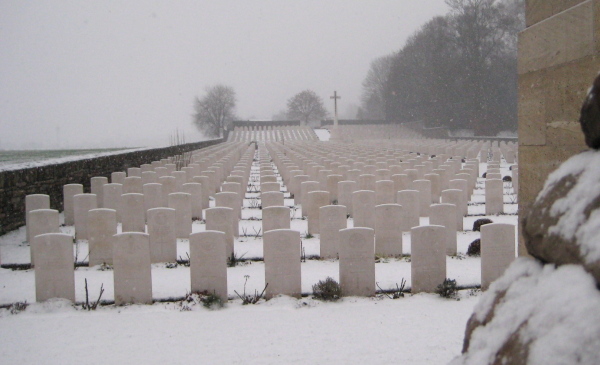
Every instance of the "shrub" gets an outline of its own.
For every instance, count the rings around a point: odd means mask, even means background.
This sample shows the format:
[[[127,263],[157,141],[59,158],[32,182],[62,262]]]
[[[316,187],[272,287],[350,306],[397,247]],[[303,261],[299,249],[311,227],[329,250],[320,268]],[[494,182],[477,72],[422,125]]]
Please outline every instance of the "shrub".
[[[202,292],[200,296],[200,300],[205,308],[210,309],[218,309],[223,307],[224,305],[223,300],[213,292],[213,293]]]
[[[24,302],[18,302],[12,303],[9,309],[10,313],[14,315],[15,315],[23,311],[27,308],[27,301],[22,301]]]
[[[326,301],[336,301],[341,298],[342,294],[340,284],[331,277],[327,277],[324,281],[320,281],[312,287],[313,289],[313,295],[315,299]]]
[[[440,295],[442,297],[452,299],[456,299],[457,297],[458,290],[456,282],[456,280],[450,279],[445,279],[443,283],[439,285],[436,289],[436,293]]]
[[[480,219],[478,219],[474,222],[473,227],[473,231],[480,231],[480,227],[483,225],[492,223],[494,222],[490,219],[484,218]]]
[[[477,239],[470,243],[470,244],[467,251],[467,255],[470,256],[480,256],[481,252],[480,239]]]

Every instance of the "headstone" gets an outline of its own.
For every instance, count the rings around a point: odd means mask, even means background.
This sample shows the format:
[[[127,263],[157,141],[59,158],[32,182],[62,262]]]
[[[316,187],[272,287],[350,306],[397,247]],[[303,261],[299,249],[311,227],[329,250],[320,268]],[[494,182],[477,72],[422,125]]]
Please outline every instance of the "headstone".
[[[306,200],[308,207],[307,211],[308,223],[308,233],[313,235],[319,233],[319,224],[320,220],[319,215],[320,211],[319,208],[330,204],[330,196],[329,192],[325,191],[310,191],[306,196]]]
[[[404,174],[394,174],[396,175],[392,175],[392,180],[394,183],[394,190],[397,195],[398,190],[399,191],[406,190],[411,190],[412,188],[412,181],[409,181],[409,179],[408,175]]]
[[[421,217],[429,217],[429,207],[431,204],[431,181],[427,180],[416,180],[412,182],[415,190],[419,191],[419,212]]]
[[[108,178],[101,176],[99,177],[92,177],[90,180],[90,186],[91,192],[92,194],[96,194],[97,198],[97,204],[99,208],[103,208],[103,185],[108,184]]]
[[[111,183],[115,183],[123,185],[125,180],[124,180],[127,176],[125,172],[112,172],[111,175]]]
[[[31,239],[33,238],[30,234],[29,212],[33,210],[44,209],[50,209],[50,199],[49,195],[41,194],[33,194],[25,196],[25,209],[26,215],[25,213],[26,223],[26,238],[27,242],[31,243]]]
[[[265,272],[265,283],[267,284],[265,296],[268,299],[280,294],[292,296],[300,298],[301,292],[301,262],[300,233],[296,231],[285,229],[278,229],[264,232],[263,237],[263,245]]]
[[[290,210],[288,207],[280,206],[271,206],[273,207],[262,208],[262,229],[263,233],[271,230],[278,229],[290,229]]]
[[[40,234],[51,233],[59,233],[59,213],[57,210],[47,209],[37,209],[29,212],[29,231],[32,239]],[[35,261],[33,249],[30,244],[30,252],[31,264],[35,266]]]
[[[199,183],[185,183],[182,187],[183,192],[190,194],[190,199],[192,211],[192,219],[202,219],[202,211],[203,213],[202,204],[202,185]]]
[[[84,240],[88,239],[88,211],[97,208],[97,199],[95,194],[78,194],[74,196],[74,218],[75,236],[76,240]]]
[[[104,198],[103,204],[104,208],[116,210],[116,216],[117,222],[121,222],[121,215],[120,211],[121,207],[121,197],[123,193],[122,190],[123,185],[115,183],[105,184],[103,187],[103,200]]]
[[[63,199],[64,217],[64,221],[65,225],[70,226],[74,225],[74,215],[73,196],[79,194],[83,194],[83,184],[68,184],[63,186]]]
[[[402,221],[403,211],[403,207],[398,204],[382,204],[375,207],[374,216],[375,214],[375,253],[379,255],[388,256],[397,256],[402,255],[402,228],[400,222]]]
[[[147,210],[155,208],[163,207],[162,185],[157,183],[143,184],[144,202],[144,210],[146,213],[146,220],[147,218]]]
[[[495,215],[503,213],[503,181],[500,179],[487,179],[485,182],[485,215]]]
[[[233,209],[234,216],[232,220],[232,231],[235,238],[239,237],[239,219],[241,207],[239,203],[238,193],[228,192],[223,192],[215,194],[215,207],[228,207]]]
[[[35,279],[36,302],[42,302],[52,298],[63,298],[75,302],[74,264],[73,257],[73,241],[70,235],[59,233],[48,233],[33,237],[32,245],[33,251],[36,258],[36,263],[34,273]]]
[[[419,192],[415,190],[403,190],[396,193],[396,202],[403,207],[402,211],[403,215],[400,223],[402,231],[407,232],[411,230],[412,228],[420,225],[420,212],[420,203]]]
[[[463,195],[462,202],[465,202],[459,208],[461,209],[461,213],[464,217],[468,215],[468,205],[469,197],[468,190],[469,192],[468,185],[468,181],[463,179],[454,179],[449,181],[449,189],[454,189],[461,190],[461,191]]]
[[[209,208],[209,197],[211,193],[209,185],[210,185],[209,180],[209,178],[205,176],[195,176],[192,178],[192,182],[199,183],[202,185],[202,208],[203,210]]]
[[[121,195],[121,207],[119,210],[121,214],[122,228],[122,232],[138,232],[145,233],[145,219],[144,198],[144,194],[131,193]]]
[[[263,209],[274,206],[284,206],[284,194],[281,192],[267,192],[265,193],[261,193],[261,201],[262,209]]]
[[[158,183],[158,177],[159,177],[157,173],[153,171],[145,171],[141,174],[142,179],[142,183],[143,185],[151,183]]]
[[[464,195],[462,191],[457,189],[448,189],[442,191],[441,198],[441,202],[447,204],[452,204],[457,206],[457,214],[456,218],[457,222],[457,230],[463,230],[463,216],[461,207],[466,203],[463,201]]]
[[[426,226],[415,227],[411,229],[411,294],[423,292],[434,293],[438,285],[442,284],[446,278],[446,245],[445,247],[446,231],[443,226],[430,225]]]
[[[430,206],[430,217],[429,221],[431,225],[435,225],[444,226],[446,233],[445,245],[446,249],[446,255],[451,256],[455,256],[457,253],[457,222],[455,217],[457,216],[457,207],[452,204],[435,204]]]
[[[149,244],[149,238],[147,234],[136,232],[130,232],[114,235],[115,240],[113,247],[113,267],[115,305],[122,305],[130,303],[137,304],[152,304],[152,287],[151,264]]]
[[[130,177],[140,177],[141,179],[141,168],[133,167],[127,169],[127,176]]]
[[[300,184],[301,194],[302,199],[300,203],[301,205],[302,203],[302,209],[303,215],[308,217],[307,194],[310,192],[319,190],[319,182],[315,181],[305,181]]]
[[[227,256],[230,258],[234,251],[234,238],[232,222],[234,219],[233,215],[235,211],[231,208],[225,207],[214,207],[205,210],[206,220],[206,230],[217,231],[223,232],[225,235],[227,250]]]
[[[164,177],[159,177],[158,181],[162,186],[161,191],[162,189],[162,195],[163,199],[162,204],[163,207],[168,207],[168,203],[169,199],[168,198],[169,194],[174,193],[176,189],[176,181],[174,177],[170,176],[162,176]]]
[[[515,244],[515,226],[510,224],[500,223],[494,223],[481,226],[481,282],[482,290],[486,290],[493,281],[500,277],[515,258],[516,253]]]
[[[363,174],[359,176],[358,181],[358,188],[361,190],[368,190],[375,191],[376,185],[376,180],[375,175],[369,174]]]
[[[115,209],[102,208],[98,209],[93,209],[88,212],[89,258],[89,267],[105,263],[109,265],[113,265],[113,245],[114,237],[117,233],[117,221]]]
[[[430,174],[426,174],[425,173],[424,178],[430,181],[431,185],[431,203],[433,204],[437,204],[440,202],[441,192],[440,175],[432,173]]]
[[[123,188],[123,194],[134,193],[142,194],[143,190],[142,186],[143,186],[141,177],[133,176],[129,177],[124,178]]]
[[[343,175],[331,174],[327,176],[327,191],[329,191],[330,195],[330,202],[333,204],[338,204],[338,183],[343,180]]]
[[[340,286],[344,296],[371,296],[375,294],[375,288],[374,233],[373,229],[367,228],[349,228],[340,230],[339,267]]]
[[[376,205],[387,204],[391,204],[395,203],[395,198],[396,192],[394,186],[394,182],[391,180],[380,180],[376,182],[376,188],[375,192],[376,196]]]
[[[182,239],[187,239],[192,232],[192,209],[191,196],[190,194],[178,192],[169,194],[169,208],[176,210],[175,217],[175,227],[176,237]]]
[[[147,210],[148,222],[148,229],[150,256],[152,263],[173,262],[177,260],[177,246],[176,223],[176,213],[175,209],[160,207]]]
[[[357,183],[355,181],[346,181],[340,181],[338,184],[338,205],[346,206],[347,214],[353,216],[352,194],[356,191],[357,187]]]
[[[274,191],[279,192],[281,189],[281,187],[279,183],[277,182],[265,182],[261,183],[261,191],[262,193],[266,192],[270,192]]]
[[[205,292],[216,295],[224,301],[227,301],[228,296],[227,287],[227,246],[225,234],[219,231],[209,231],[195,233],[191,234],[189,239],[190,243],[190,266],[191,288],[191,292]]]
[[[347,228],[347,214],[346,207],[342,205],[328,205],[320,207],[319,218],[320,240],[320,257],[324,259],[334,259],[338,258],[340,241],[339,230]]]
[[[376,204],[375,197],[375,192],[370,190],[358,190],[353,193],[353,199],[352,203],[353,207],[353,219],[354,227],[367,227],[373,229],[375,228],[375,218],[373,213],[375,209]]]

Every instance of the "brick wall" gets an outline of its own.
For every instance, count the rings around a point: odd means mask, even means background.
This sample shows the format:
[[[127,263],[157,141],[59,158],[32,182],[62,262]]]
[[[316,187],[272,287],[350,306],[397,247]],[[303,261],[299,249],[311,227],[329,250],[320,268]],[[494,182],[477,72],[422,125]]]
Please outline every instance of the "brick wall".
[[[0,172],[0,235],[13,230],[25,224],[25,196],[31,194],[46,194],[50,196],[50,208],[63,211],[63,186],[67,184],[76,183],[84,185],[84,192],[89,192],[91,178],[97,176],[104,176],[110,179],[111,172],[124,171],[130,167],[137,167],[154,161],[211,146],[223,142],[223,138],[163,148],[145,150],[81,160],[30,168]]]
[[[600,0],[526,0],[526,29],[519,35],[519,103],[518,107],[519,119],[519,209],[520,221],[525,216],[531,204],[541,189],[548,174],[569,157],[586,149],[584,137],[578,122],[579,112],[587,91],[600,68]],[[521,237],[519,248],[519,255],[526,254]]]

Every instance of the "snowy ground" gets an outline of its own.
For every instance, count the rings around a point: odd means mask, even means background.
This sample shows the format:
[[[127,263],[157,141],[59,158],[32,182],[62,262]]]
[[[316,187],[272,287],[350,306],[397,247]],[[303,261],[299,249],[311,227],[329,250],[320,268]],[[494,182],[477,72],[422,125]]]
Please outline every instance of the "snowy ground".
[[[211,311],[193,303],[177,301],[158,302],[151,306],[102,307],[92,313],[64,302],[32,304],[23,312],[13,316],[8,309],[0,309],[0,362],[25,364],[106,363],[142,362],[150,364],[197,362],[208,363],[371,363],[394,362],[406,364],[444,364],[460,353],[465,324],[481,292],[468,289],[460,291],[460,301],[445,299],[433,294],[421,294],[393,300],[380,295],[374,298],[346,298],[336,303],[323,303],[307,297],[300,299],[278,298],[255,305],[243,306],[235,293],[260,291],[264,286],[264,268],[261,236],[254,237],[261,227],[261,210],[251,207],[257,193],[247,193],[239,237],[234,244],[237,256],[256,259],[228,269],[229,303],[221,310]],[[458,257],[447,257],[447,275],[461,286],[474,287],[480,284],[480,259],[465,255],[469,243],[480,236],[471,230],[474,220],[483,217],[483,182],[481,178],[464,221],[464,231],[458,233]],[[156,300],[181,299],[190,289],[189,267],[162,263],[152,266],[153,296]],[[0,306],[17,302],[35,303],[34,271],[0,269]],[[97,297],[101,284],[105,290],[102,299],[113,300],[113,272],[97,266],[78,268],[75,272],[77,302],[85,301],[84,282],[87,278],[91,297]],[[382,289],[391,289],[405,279],[410,288],[410,258],[388,258],[376,263],[376,280]],[[29,263],[29,246],[23,243],[26,231],[22,228],[0,237],[0,254],[3,265]],[[309,259],[302,263],[302,291],[307,294],[312,293],[312,285],[330,276],[338,280],[338,260]],[[505,186],[505,215],[488,217],[495,222],[517,223],[517,206],[508,182]],[[301,219],[301,206],[295,206],[291,213],[291,228],[300,231],[304,238],[308,222]],[[302,239],[306,256],[318,255],[319,239]],[[87,241],[80,241],[74,249],[78,261],[86,261]],[[178,240],[178,255],[185,259],[190,248],[187,240]],[[410,255],[410,237],[406,233],[403,238],[403,253]],[[193,232],[204,231],[205,225],[200,222],[194,222]],[[508,165],[502,163],[502,176],[509,175]],[[64,233],[73,233],[73,227],[61,227]],[[286,199],[284,204],[293,207],[293,200]],[[254,166],[253,177],[258,176],[258,167]],[[481,164],[481,173],[486,172],[486,164]],[[428,218],[421,218],[421,224],[428,224]]]

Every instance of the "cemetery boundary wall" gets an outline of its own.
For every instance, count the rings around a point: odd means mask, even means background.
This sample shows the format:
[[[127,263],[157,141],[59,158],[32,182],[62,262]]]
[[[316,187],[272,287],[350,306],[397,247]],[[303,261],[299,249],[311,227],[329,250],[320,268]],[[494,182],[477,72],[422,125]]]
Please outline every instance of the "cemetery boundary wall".
[[[211,146],[225,141],[225,138],[216,139],[162,148],[150,149],[85,159],[16,170],[0,171],[0,235],[12,230],[16,229],[25,224],[25,196],[31,194],[46,194],[50,196],[50,208],[63,211],[63,185],[68,184],[83,184],[85,193],[90,191],[90,178],[98,176],[103,176],[110,179],[111,173],[117,171],[124,171],[131,167],[139,167],[143,164]]]

